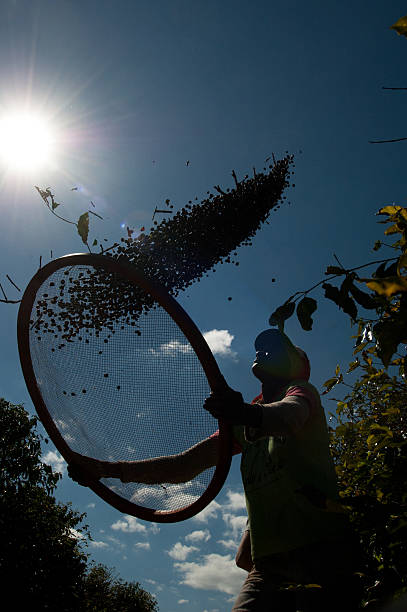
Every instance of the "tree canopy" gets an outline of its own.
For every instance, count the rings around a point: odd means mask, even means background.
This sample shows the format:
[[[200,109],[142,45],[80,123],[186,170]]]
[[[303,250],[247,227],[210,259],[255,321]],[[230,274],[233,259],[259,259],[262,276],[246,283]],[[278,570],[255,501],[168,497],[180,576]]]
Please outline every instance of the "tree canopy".
[[[0,563],[3,598],[10,600],[14,609],[60,610],[64,612],[108,612],[157,612],[157,601],[136,582],[125,582],[113,576],[113,571],[103,566],[89,566],[89,556],[83,549],[90,537],[89,529],[82,523],[85,515],[73,510],[70,504],[58,503],[52,495],[61,476],[53,472],[52,468],[41,461],[41,438],[36,432],[37,418],[29,416],[24,408],[0,398],[0,527],[2,538],[0,549]]]

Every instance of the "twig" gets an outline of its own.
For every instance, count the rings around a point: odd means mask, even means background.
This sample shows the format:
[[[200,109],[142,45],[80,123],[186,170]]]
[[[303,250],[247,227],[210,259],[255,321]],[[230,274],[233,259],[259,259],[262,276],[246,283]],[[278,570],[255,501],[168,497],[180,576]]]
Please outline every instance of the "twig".
[[[8,301],[8,300],[3,288],[0,282],[0,289],[5,299],[5,301],[9,302]]]
[[[13,286],[20,292],[21,292],[21,290],[13,281],[7,273],[6,276],[7,278]]]
[[[155,218],[156,213],[167,213],[172,214],[173,211],[172,210],[164,209],[158,209],[156,206],[153,214],[152,221],[154,221],[154,216]]]
[[[55,212],[55,210],[50,206],[48,201],[47,198],[50,197],[52,202],[54,202],[54,198],[53,194],[49,191],[49,189],[45,191],[40,189],[38,186],[34,186],[43,200],[45,204],[51,213],[61,220],[70,224],[74,224],[77,228],[77,223],[66,219],[61,216]]]
[[[91,210],[88,211],[88,212],[101,219],[102,221],[103,219],[103,217]]]
[[[387,140],[369,141],[367,141],[371,144],[372,144],[391,143],[403,141],[407,140],[407,137],[402,137],[404,138],[391,139]]]
[[[239,183],[235,172],[233,169],[231,173],[234,180],[237,188],[239,187]]]
[[[344,271],[345,269],[345,268],[341,262],[340,261],[336,254],[334,253],[333,255],[335,259],[339,265]]]
[[[0,298],[0,303],[15,304],[17,304],[21,302],[21,300],[13,300],[5,299],[7,300],[1,299]]]
[[[385,90],[407,90],[407,87],[387,87],[383,86],[382,89]]]
[[[290,301],[297,297],[297,296],[306,295],[316,288],[324,283],[337,277],[338,275],[335,274],[327,278],[320,281],[313,286],[307,290],[303,291],[299,291],[293,294],[289,299]],[[373,261],[366,264],[349,269],[344,269],[348,272],[353,272],[364,268],[373,265],[381,263],[386,263],[392,261],[398,261],[398,256],[393,258],[389,258],[380,260]]]

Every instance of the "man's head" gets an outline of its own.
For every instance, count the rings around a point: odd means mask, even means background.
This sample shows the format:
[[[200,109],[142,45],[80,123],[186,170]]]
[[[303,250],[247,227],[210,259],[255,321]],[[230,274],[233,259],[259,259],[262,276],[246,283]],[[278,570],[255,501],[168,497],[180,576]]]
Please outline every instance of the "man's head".
[[[304,351],[294,346],[287,336],[277,329],[269,329],[260,333],[257,337],[255,341],[256,358],[253,364],[252,369],[253,374],[264,384],[280,381],[283,383],[298,379],[305,380],[309,380],[310,370],[310,366],[307,356]]]

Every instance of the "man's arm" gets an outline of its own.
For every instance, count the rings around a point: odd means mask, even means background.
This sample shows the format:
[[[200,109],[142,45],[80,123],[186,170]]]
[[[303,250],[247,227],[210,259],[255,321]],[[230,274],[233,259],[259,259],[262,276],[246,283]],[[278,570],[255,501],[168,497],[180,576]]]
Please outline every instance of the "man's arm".
[[[250,441],[264,437],[273,436],[286,436],[295,435],[303,427],[310,417],[311,413],[310,403],[304,396],[286,396],[283,400],[267,404],[260,404],[262,412],[261,425],[258,427],[246,427],[245,432],[246,438]]]
[[[221,393],[213,394],[205,400],[204,406],[215,418],[224,420],[235,425],[244,425],[246,439],[250,441],[263,437],[292,435],[298,432],[305,424],[311,415],[312,407],[307,395],[288,395],[282,400],[266,404],[260,403],[246,404],[240,393],[228,389]]]
[[[76,460],[69,468],[69,474],[76,481],[86,486],[90,482],[104,478],[117,478],[124,482],[138,482],[146,484],[170,483],[175,484],[187,482],[203,471],[217,464],[219,443],[218,437],[210,437],[179,454],[137,461],[126,461],[112,462],[102,461],[92,458],[77,455]]]

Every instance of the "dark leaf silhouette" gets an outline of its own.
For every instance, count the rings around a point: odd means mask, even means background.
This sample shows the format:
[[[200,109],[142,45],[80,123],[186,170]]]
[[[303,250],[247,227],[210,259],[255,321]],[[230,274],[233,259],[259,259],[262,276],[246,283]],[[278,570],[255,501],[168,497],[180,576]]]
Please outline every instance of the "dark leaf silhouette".
[[[77,225],[78,234],[79,234],[84,244],[87,244],[87,242],[89,231],[89,214],[90,213],[86,212],[79,217]]]
[[[285,320],[291,317],[295,310],[295,302],[287,302],[276,309],[271,315],[269,319],[269,324],[272,326],[276,325],[280,328],[283,328]]]
[[[315,299],[307,297],[305,297],[297,304],[297,316],[302,328],[306,331],[311,331],[313,323],[312,316],[313,312],[317,309],[317,303]]]

